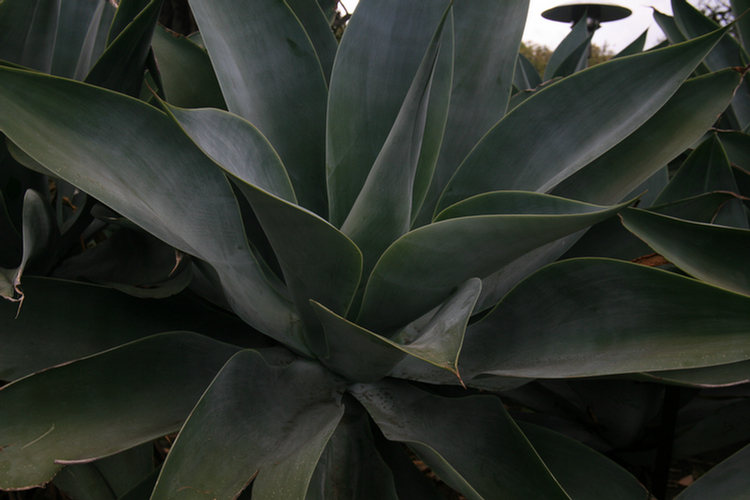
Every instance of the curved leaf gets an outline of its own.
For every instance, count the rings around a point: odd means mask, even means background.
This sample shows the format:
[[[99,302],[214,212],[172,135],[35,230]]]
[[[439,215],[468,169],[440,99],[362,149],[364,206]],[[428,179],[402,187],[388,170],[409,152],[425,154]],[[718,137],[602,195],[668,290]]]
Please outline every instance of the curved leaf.
[[[654,250],[691,275],[713,285],[746,295],[750,295],[750,230],[745,230],[690,222],[635,209],[628,209],[621,214],[625,227],[649,244]]]
[[[222,109],[226,109],[226,105],[210,60],[206,51],[185,37],[169,31],[158,25],[153,34],[152,46],[159,68],[166,96],[169,103],[175,106],[190,108],[210,107]]]
[[[462,398],[446,398],[433,395],[405,384],[390,380],[385,380],[374,384],[357,384],[349,390],[367,410],[389,440],[405,442],[445,482],[471,500],[502,498],[510,500],[547,499],[569,499],[504,408],[500,399],[492,396],[477,396]]]
[[[0,416],[3,422],[0,434],[3,450],[3,460],[0,464],[0,489],[24,489],[46,483],[67,463],[87,462],[131,447],[177,430],[214,376],[238,348],[191,333],[172,333],[159,335],[128,344],[97,355],[34,374],[0,388]]]
[[[18,307],[8,302],[0,302],[0,326],[3,348],[0,352],[0,380],[11,381],[43,369],[97,353],[151,335],[167,331],[189,330],[206,335],[221,341],[254,348],[268,347],[273,344],[270,339],[255,332],[239,319],[211,308],[193,296],[182,294],[165,299],[144,301],[101,286],[28,276],[24,280],[25,303],[18,318],[14,319]],[[76,318],[75,321],[62,321],[66,318]]]
[[[258,499],[274,498],[293,499],[303,498],[320,456],[345,411],[340,402],[342,382],[316,362],[294,361],[282,366],[270,366],[257,351],[241,351],[230,359],[212,382],[184,425],[167,458],[151,498],[155,500],[175,498],[178,494],[187,498],[205,498],[206,491],[215,499],[234,499],[254,477],[253,498]]]
[[[69,0],[61,2],[52,65],[50,73],[57,75],[70,78],[74,76],[76,67],[83,48],[89,26],[96,17],[101,17],[105,2],[101,1]]]
[[[675,23],[683,34],[689,39],[696,38],[719,28],[718,24],[707,17],[685,0],[671,0]],[[744,67],[748,62],[748,58],[737,40],[731,36],[723,38],[717,45],[706,57],[704,63],[712,72],[729,67]],[[750,87],[747,82],[743,81],[732,102],[732,108],[739,121],[738,128],[743,130],[750,122]]]
[[[460,368],[466,372],[477,372],[508,376],[552,378],[593,376],[623,373],[705,367],[750,359],[750,339],[749,335],[750,298],[707,285],[678,275],[640,265],[605,259],[572,259],[547,266],[516,286],[489,315],[467,329]],[[470,369],[464,369],[464,359]]]
[[[446,0],[427,2],[419,0],[364,0],[358,4],[341,41],[332,72],[328,104],[326,143],[326,172],[330,214],[329,219],[334,226],[341,227],[366,181],[368,175],[390,132],[436,29],[450,2]],[[410,19],[409,29],[402,29],[402,19]]]
[[[438,97],[436,104],[447,112],[450,95],[448,86],[443,82],[435,82],[436,72],[446,20],[451,20],[450,6],[445,12],[434,34],[385,142],[369,172],[362,188],[341,227],[342,232],[351,238],[363,252],[363,275],[368,276],[378,259],[389,245],[408,231],[411,224],[413,210],[414,184],[427,129],[428,107],[431,103],[431,90],[434,84],[449,91]],[[436,158],[441,138],[439,137],[432,149]],[[449,78],[453,75],[449,72],[440,76]],[[450,29],[445,31],[449,39],[452,33]],[[440,121],[445,122],[445,113]]]
[[[0,60],[4,60],[47,73],[51,70],[53,59],[61,0],[4,0],[0,6]]]
[[[480,142],[462,164],[446,188],[437,207],[438,211],[475,194],[503,189],[545,192],[620,142],[644,123],[667,102],[706,54],[726,32],[721,30],[695,40],[636,56],[609,61],[573,75],[536,93],[501,120]],[[582,101],[586,103],[586,114],[579,113]],[[636,79],[643,84],[632,85]]]
[[[327,354],[322,360],[332,369],[352,380],[360,382],[374,382],[384,377],[406,354],[448,371],[460,378],[457,365],[466,326],[481,288],[481,280],[474,278],[461,285],[454,295],[445,302],[425,326],[416,333],[403,334],[394,341],[367,330],[339,316],[317,303],[313,302],[314,308],[324,328],[327,347]]]
[[[722,387],[742,384],[750,382],[750,361],[742,361],[740,362],[702,368],[664,371],[638,374],[648,381],[657,381],[664,384],[682,385],[692,387]]]
[[[450,139],[443,142],[429,189],[415,225],[420,226],[431,222],[439,196],[462,161],[480,139],[503,117],[508,107],[518,52],[529,4],[529,0],[508,0],[501,2],[490,0],[474,0],[470,2],[454,2],[453,11],[455,30],[455,64],[450,106],[444,136]]]
[[[557,76],[569,76],[585,67],[587,50],[590,43],[591,37],[587,28],[587,15],[583,15],[572,27],[570,32],[566,36],[560,43],[551,55],[545,70],[543,80],[547,81]]]
[[[357,323],[367,329],[385,334],[402,327],[438,305],[450,296],[456,286],[473,277],[484,278],[521,256],[534,249],[608,218],[624,208],[627,204],[611,207],[600,207],[535,193],[513,192],[495,192],[472,198],[443,212],[438,222],[412,231],[395,242],[379,260],[369,279]],[[382,310],[388,310],[389,314],[383,315]]]
[[[303,352],[307,352],[291,303],[279,294],[268,281],[248,246],[234,195],[224,173],[165,115],[149,105],[122,95],[70,81],[0,67],[0,101],[7,112],[0,115],[0,127],[12,141],[46,167],[174,247],[207,261],[216,269],[228,299],[237,313],[253,326]],[[135,135],[131,141],[120,140],[124,129]]]
[[[607,498],[614,500],[647,500],[651,497],[644,487],[629,473],[614,462],[581,443],[556,432],[531,424],[520,422],[519,426],[541,458],[564,489],[574,500],[596,500],[601,498],[602,492],[606,491]]]
[[[190,4],[199,26],[229,110],[249,121],[261,131],[281,157],[290,177],[300,204],[325,218],[327,211],[324,165],[325,161],[325,139],[327,88],[322,68],[312,42],[292,10],[286,3],[273,0],[260,0],[238,3],[233,0],[191,0]]]
[[[552,194],[600,204],[615,203],[619,201],[654,173],[686,150],[706,132],[729,103],[742,75],[731,69],[713,74],[687,80],[667,102],[644,124],[614,147],[559,184],[552,190]]]
[[[750,445],[745,447],[710,470],[675,498],[675,500],[699,500],[707,498],[720,498],[724,500],[743,500],[750,488],[750,477],[746,473],[750,465]]]
[[[300,21],[312,42],[321,65],[327,83],[330,82],[331,71],[338,47],[338,43],[329,23],[320,5],[316,2],[305,0],[286,0],[286,1]]]

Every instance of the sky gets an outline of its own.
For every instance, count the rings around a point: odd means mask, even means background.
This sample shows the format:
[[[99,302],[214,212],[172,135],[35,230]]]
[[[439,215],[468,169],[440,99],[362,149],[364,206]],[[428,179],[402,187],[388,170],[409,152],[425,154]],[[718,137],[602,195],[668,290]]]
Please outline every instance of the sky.
[[[672,15],[670,0],[596,0],[591,3],[614,4],[628,8],[633,12],[631,16],[622,20],[603,24],[593,37],[593,43],[602,46],[605,42],[609,49],[616,53],[631,43],[648,28],[649,32],[645,48],[655,45],[665,37],[654,20],[652,7],[665,14]],[[545,45],[554,49],[567,34],[571,28],[568,24],[547,20],[542,17],[541,13],[548,9],[561,5],[579,3],[585,3],[585,0],[572,1],[568,0],[531,0],[527,21],[522,41]],[[351,13],[358,0],[342,0]],[[696,5],[698,0],[688,0],[691,4]]]

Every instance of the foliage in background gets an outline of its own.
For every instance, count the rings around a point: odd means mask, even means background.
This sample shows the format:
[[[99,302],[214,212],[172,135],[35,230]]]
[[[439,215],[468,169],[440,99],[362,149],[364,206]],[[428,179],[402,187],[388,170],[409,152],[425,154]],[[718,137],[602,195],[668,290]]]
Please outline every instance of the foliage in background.
[[[521,43],[520,53],[529,60],[537,71],[542,75],[544,72],[553,50],[546,46],[529,41]],[[588,61],[588,65],[592,66],[608,60],[616,54],[610,50],[606,43],[601,46],[594,44],[591,45],[591,52]]]
[[[643,53],[644,34],[611,60],[584,71],[590,37],[580,23],[551,56],[543,75],[518,53],[527,1],[363,0],[338,45],[331,30],[337,1],[319,0],[192,1],[200,33],[186,39],[156,26],[161,1],[124,0],[116,10],[107,2],[34,2],[7,0],[0,4],[0,125],[5,138],[0,157],[0,327],[0,421],[0,488],[17,494],[50,481],[76,499],[244,498],[433,500],[441,496],[413,463],[414,455],[466,499],[548,499],[648,498],[648,491],[608,456],[628,464],[664,463],[664,455],[686,456],[746,441],[750,346],[750,281],[748,227],[750,94],[743,80],[746,49],[682,0],[673,2],[674,19],[655,13],[674,45]],[[749,489],[747,446],[688,488],[681,498],[738,498]],[[162,464],[155,466],[152,441],[179,432]],[[711,130],[720,114],[723,131]]]

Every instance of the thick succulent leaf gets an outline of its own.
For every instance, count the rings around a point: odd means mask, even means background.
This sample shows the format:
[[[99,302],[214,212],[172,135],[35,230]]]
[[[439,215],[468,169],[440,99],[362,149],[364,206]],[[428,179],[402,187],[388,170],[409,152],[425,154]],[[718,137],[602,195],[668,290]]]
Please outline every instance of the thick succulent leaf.
[[[184,294],[157,301],[144,301],[101,286],[28,276],[24,280],[24,290],[27,296],[18,318],[14,319],[18,306],[6,301],[0,302],[0,326],[3,348],[0,352],[0,380],[12,381],[39,370],[86,356],[151,335],[165,331],[190,330],[224,341],[247,347],[266,347],[271,345],[270,339],[255,332],[239,319],[211,308],[193,296]],[[76,318],[75,322],[62,320],[69,317]]]
[[[60,0],[4,0],[0,5],[0,59],[4,60],[47,73],[51,70],[55,46],[55,41],[61,4]]]
[[[76,256],[67,259],[55,268],[50,276],[63,279],[84,280],[108,286],[137,297],[164,298],[178,293],[189,285],[192,277],[190,258],[147,233],[122,228],[104,242]]]
[[[406,354],[452,373],[460,378],[457,365],[465,329],[481,288],[481,280],[474,278],[462,284],[454,294],[440,308],[425,326],[415,333],[404,334],[396,339],[392,340],[367,330],[345,319],[317,303],[312,303],[325,331],[327,352],[323,361],[334,370],[352,380],[360,382],[374,382],[386,375]]]
[[[307,0],[286,0],[286,2],[292,9],[306,31],[312,42],[321,65],[327,83],[330,82],[331,71],[338,47],[338,43],[331,29],[330,23],[318,2]]]
[[[183,427],[168,456],[152,496],[153,500],[168,498],[205,498],[206,491],[215,499],[234,499],[254,477],[253,494],[254,499],[277,498],[300,499],[304,497],[320,455],[342,416],[344,409],[340,402],[343,383],[318,363],[307,361],[294,361],[284,366],[270,366],[257,351],[240,351],[224,366],[200,400]]]
[[[384,380],[375,384],[358,384],[349,389],[367,410],[388,439],[406,443],[445,482],[471,500],[498,498],[525,500],[529,498],[542,499],[570,499],[563,490],[505,410],[500,399],[492,396],[476,396],[464,398],[445,398],[429,394],[402,382]]]
[[[557,47],[551,55],[545,70],[543,79],[546,81],[558,76],[568,76],[583,68],[580,66],[581,62],[586,63],[585,57],[585,53],[591,38],[588,32],[587,25],[587,16],[582,16],[574,25],[568,34]],[[570,61],[574,61],[571,66]]]
[[[85,80],[88,83],[124,93],[131,96],[138,96],[141,90],[147,60],[150,51],[153,32],[156,25],[163,0],[151,0],[143,9],[110,44],[88,73]],[[117,23],[119,9],[112,24]]]
[[[720,26],[691,5],[685,0],[671,0],[672,8],[676,24],[682,33],[689,39],[697,37],[716,30]],[[748,61],[748,57],[737,40],[730,35],[722,39],[713,50],[706,56],[704,63],[712,72],[729,67],[744,67]],[[750,86],[744,80],[732,101],[732,108],[739,122],[739,128],[744,129],[750,122]]]
[[[664,371],[640,374],[646,381],[656,381],[660,383],[693,387],[719,387],[736,385],[750,382],[750,361],[743,361],[734,363],[703,368],[676,370]]]
[[[7,112],[0,117],[0,126],[12,141],[46,167],[174,247],[209,262],[219,275],[227,298],[240,316],[256,328],[304,352],[306,348],[291,304],[271,286],[248,246],[234,195],[224,173],[166,116],[149,105],[122,95],[78,83],[0,67],[0,101]],[[127,130],[135,135],[132,140],[122,140],[123,124],[128,124]]]
[[[605,490],[607,498],[614,500],[648,500],[649,494],[646,490],[631,474],[609,459],[577,441],[556,432],[531,424],[520,422],[519,426],[551,472],[570,496],[576,500],[595,500],[600,499]]]
[[[746,360],[750,357],[748,322],[750,298],[667,272],[635,264],[605,259],[572,259],[547,266],[522,282],[507,295],[490,314],[467,329],[460,368],[464,371],[463,359],[474,370],[498,375],[552,378],[590,376],[622,373],[704,367]]]
[[[210,60],[206,51],[184,36],[170,32],[161,26],[157,26],[153,34],[152,45],[159,67],[166,97],[169,103],[175,106],[189,108],[210,107],[222,109],[226,109],[226,105]]]
[[[125,494],[153,471],[154,453],[153,443],[146,443],[91,463],[71,465],[64,468],[53,480],[55,485],[76,500],[115,500]]]
[[[571,76],[540,91],[513,110],[486,135],[461,165],[444,192],[438,205],[438,211],[475,194],[502,189],[525,190],[545,192],[617,144],[640,127],[667,102],[706,54],[726,32],[722,30],[685,43],[631,57],[609,61]],[[587,102],[587,112],[581,115],[580,102]],[[644,85],[633,85],[634,79],[640,79]]]
[[[0,415],[4,424],[0,431],[0,440],[3,444],[3,460],[0,464],[0,489],[24,489],[47,482],[67,463],[80,463],[103,457],[176,431],[219,369],[239,348],[190,333],[169,333],[147,338],[68,364],[40,372],[7,385],[0,389]]]
[[[742,500],[750,489],[750,476],[746,472],[750,467],[750,444],[723,461],[703,475],[687,489],[677,496],[674,500],[699,500],[709,498],[719,498],[727,500]]]
[[[611,149],[562,182],[553,189],[552,194],[600,204],[616,203],[661,168],[688,148],[703,135],[729,103],[742,75],[730,69],[713,74],[687,80],[660,110],[629,136]]]
[[[443,212],[440,221],[412,231],[395,242],[383,255],[370,276],[357,323],[367,329],[385,334],[404,326],[446,300],[458,285],[473,277],[484,278],[532,250],[608,218],[624,208],[627,204],[610,207],[600,207],[535,193],[513,192],[494,192],[472,198]],[[389,310],[389,315],[383,315],[382,310]]]
[[[317,356],[325,355],[326,347],[320,325],[311,305],[310,300],[318,301],[337,314],[344,315],[348,312],[360,283],[362,272],[362,254],[357,246],[345,235],[325,220],[307,210],[271,195],[260,189],[238,180],[237,184],[250,202],[257,217],[269,240],[283,272],[285,280],[301,318],[306,326],[304,334],[307,344]]]
[[[273,0],[261,0],[239,3],[232,0],[192,0],[190,4],[202,34],[229,110],[254,124],[268,139],[281,158],[289,174],[300,205],[324,217],[327,213],[324,166],[327,87],[322,68],[312,42],[292,10],[286,3]]]
[[[697,147],[688,157],[654,203],[659,204],[670,203],[709,192],[716,191],[739,192],[728,158],[718,137],[714,134],[710,136]],[[748,229],[748,220],[741,200],[737,199],[728,201],[718,214],[714,223]]]
[[[142,12],[146,8],[152,3],[152,0],[123,0],[118,5],[108,33],[106,45],[111,45],[114,41]]]
[[[61,3],[51,71],[52,74],[69,78],[73,77],[89,27],[98,10],[100,16],[106,2],[99,0],[94,1],[86,0],[68,0]]]
[[[746,295],[750,295],[750,231],[740,229],[690,222],[636,209],[628,209],[621,214],[625,227],[645,241],[657,252],[689,274],[705,282]]]
[[[341,228],[342,232],[351,238],[363,252],[363,273],[366,277],[387,247],[409,230],[412,218],[413,188],[425,133],[433,83],[447,90],[436,103],[444,110],[440,122],[444,123],[450,97],[450,87],[441,82],[434,82],[444,28],[452,10],[448,8],[439,23],[392,127],[368,174],[364,184]],[[439,136],[431,146],[436,158],[441,141]],[[440,75],[450,81],[452,74],[448,72]]]
[[[2,243],[0,246],[0,268],[12,269],[20,262],[21,258],[22,241],[19,233],[11,220],[7,209],[2,191],[0,191],[0,233],[2,236]]]
[[[335,19],[336,15],[336,11],[338,6],[338,0],[318,0],[317,2],[320,7],[329,23],[332,24]]]
[[[721,191],[716,192],[711,192],[665,204],[650,207],[649,211],[680,219],[696,222],[707,223],[712,223],[715,219],[721,208],[729,201],[738,198],[737,194],[731,192]]]
[[[447,0],[433,2],[390,0],[361,1],[348,24],[337,54],[332,74],[328,104],[326,147],[326,173],[331,223],[338,227],[342,225],[364,185],[369,173],[389,134],[437,27],[449,4]],[[403,19],[410,19],[409,29],[403,29]]]
[[[317,319],[309,303],[311,299],[321,302],[340,315],[347,313],[360,282],[362,267],[362,254],[350,239],[322,218],[294,204],[295,196],[281,161],[269,143],[256,128],[238,116],[217,110],[186,110],[168,106],[169,112],[205,153],[234,176],[236,184],[251,204],[253,211],[272,247],[284,274],[287,286],[306,326],[306,341],[315,352],[325,351]]]
[[[510,0],[502,2],[491,0],[476,0],[469,2],[455,2],[453,8],[455,28],[455,66],[450,108],[445,133],[447,140],[443,143],[430,187],[416,225],[420,226],[431,222],[439,196],[462,161],[480,139],[503,117],[508,107],[518,52],[529,4],[528,0]]]
[[[747,0],[730,0],[731,7],[736,19],[735,24],[737,30],[740,36],[739,37],[745,52],[750,53],[750,21],[746,15],[742,16],[746,11],[750,10],[750,2]]]
[[[677,44],[686,41],[686,38],[679,28],[674,18],[674,17],[664,14],[654,8],[653,17],[671,44]]]
[[[393,476],[374,444],[370,421],[367,412],[352,397],[346,399],[346,410],[322,454],[305,500],[346,499],[371,500],[399,500]]]
[[[216,109],[204,109],[188,110],[165,104],[167,110],[180,126],[201,149],[206,154],[223,168],[240,179],[286,201],[296,203],[296,198],[291,183],[281,160],[267,140],[257,128],[242,118],[234,114]]]
[[[399,499],[420,500],[443,500],[443,496],[438,491],[434,484],[415,464],[406,448],[403,444],[387,440],[376,426],[370,426],[374,439],[379,454],[386,463],[393,475],[396,488]]]
[[[585,40],[577,47],[573,49],[566,59],[563,60],[556,69],[554,74],[550,79],[557,77],[566,77],[571,75],[586,68],[588,64],[588,56],[590,52],[591,40],[595,32],[591,32]]]
[[[673,443],[673,456],[676,460],[694,456],[698,454],[727,447],[734,444],[746,442],[750,437],[750,428],[746,425],[747,417],[750,412],[750,401],[745,397],[740,400],[723,406],[701,420],[694,426],[679,436]]]
[[[83,81],[88,74],[92,66],[106,49],[107,36],[112,22],[117,10],[113,5],[106,1],[103,1],[99,3],[89,24],[72,78]]]
[[[634,55],[643,52],[648,33],[648,29],[637,38],[627,46],[615,55],[613,58],[626,57],[624,56]]]
[[[519,53],[516,65],[516,70],[514,76],[514,85],[521,90],[533,89],[542,84],[542,81],[537,70],[527,58],[523,54]]]
[[[24,196],[23,218],[22,227],[22,247],[21,262],[16,269],[9,270],[0,268],[0,297],[18,303],[18,314],[23,303],[24,295],[21,285],[21,277],[26,267],[31,263],[35,263],[43,273],[48,271],[55,253],[55,244],[60,235],[49,203],[44,200],[40,194],[29,189]]]

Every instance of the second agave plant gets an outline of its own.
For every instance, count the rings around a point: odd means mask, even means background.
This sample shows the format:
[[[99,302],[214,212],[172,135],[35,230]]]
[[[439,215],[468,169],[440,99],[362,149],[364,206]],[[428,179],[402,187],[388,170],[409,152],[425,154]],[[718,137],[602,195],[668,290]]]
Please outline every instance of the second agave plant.
[[[11,63],[0,69],[0,126],[14,161],[3,167],[25,195],[4,188],[3,239],[0,318],[0,378],[9,383],[0,390],[0,489],[22,490],[54,481],[69,488],[85,475],[108,485],[113,498],[309,498],[434,499],[439,495],[413,463],[416,456],[452,487],[471,499],[588,499],[610,490],[612,498],[645,499],[648,493],[632,476],[604,457],[558,433],[512,420],[497,393],[532,381],[694,370],[750,359],[748,287],[726,287],[720,271],[696,272],[694,259],[672,261],[695,279],[619,260],[592,258],[558,260],[593,225],[621,215],[628,228],[645,233],[673,219],[631,208],[640,186],[703,136],[730,103],[743,74],[730,68],[690,78],[726,34],[724,28],[670,47],[613,60],[540,87],[521,103],[510,101],[528,1],[362,0],[338,45],[325,13],[332,3],[311,0],[191,1],[201,38],[177,38],[154,25],[160,2],[124,1],[117,8],[95,64],[95,36],[109,7],[92,12],[79,45],[62,43],[55,31],[2,54]],[[9,8],[20,3],[4,0],[0,14],[30,32],[74,16],[73,2],[61,1],[57,14]],[[179,431],[162,468],[153,471],[146,442]],[[86,222],[77,226],[63,214],[79,209],[72,196],[86,196]],[[70,241],[90,241],[95,233],[108,240],[76,256]],[[70,195],[53,210],[45,181]],[[56,71],[59,53],[78,61],[66,74]],[[730,236],[746,243],[745,231]]]

